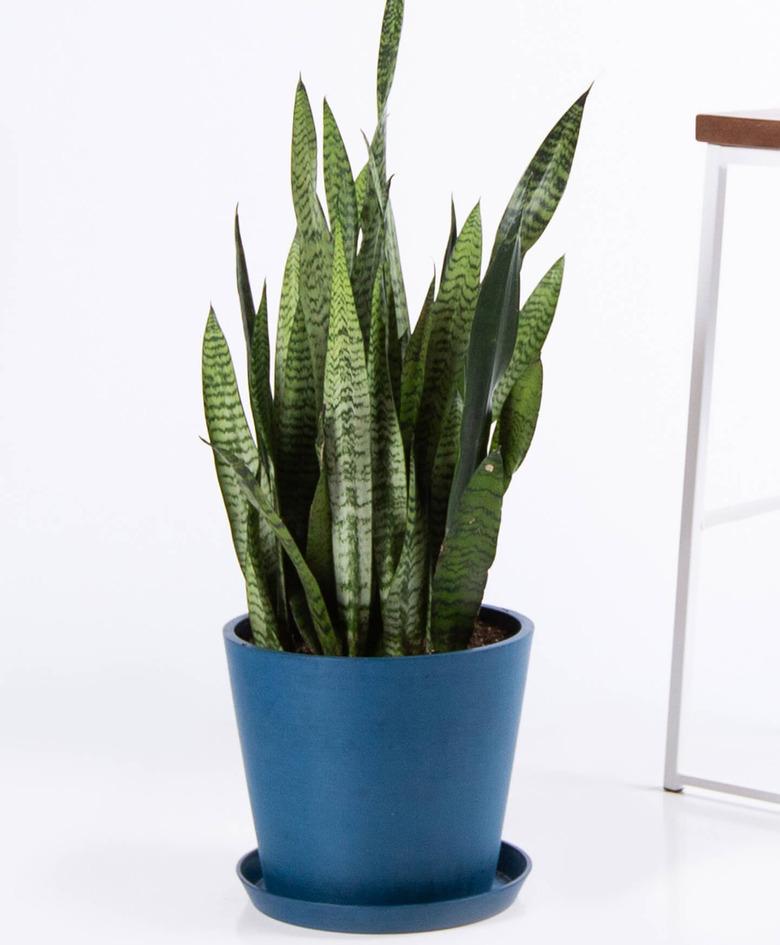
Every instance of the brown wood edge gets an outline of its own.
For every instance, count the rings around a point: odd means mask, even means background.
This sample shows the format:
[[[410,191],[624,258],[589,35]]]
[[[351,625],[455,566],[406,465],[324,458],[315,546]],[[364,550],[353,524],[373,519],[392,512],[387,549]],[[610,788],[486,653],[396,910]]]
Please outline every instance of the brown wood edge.
[[[695,134],[696,140],[722,146],[762,148],[780,150],[780,121],[745,117],[699,114],[696,118]]]

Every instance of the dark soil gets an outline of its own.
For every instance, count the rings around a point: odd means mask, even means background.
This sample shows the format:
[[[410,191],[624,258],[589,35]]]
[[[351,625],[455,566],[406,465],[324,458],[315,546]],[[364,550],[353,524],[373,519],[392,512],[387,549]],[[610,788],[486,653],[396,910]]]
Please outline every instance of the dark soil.
[[[510,636],[512,631],[508,631],[503,628],[490,624],[478,618],[475,622],[472,634],[467,647],[469,649],[477,648],[499,642]],[[299,638],[293,652],[304,654],[312,654],[312,650]]]
[[[507,638],[510,634],[505,629],[492,625],[477,618],[468,646],[469,649],[476,648],[499,642]]]

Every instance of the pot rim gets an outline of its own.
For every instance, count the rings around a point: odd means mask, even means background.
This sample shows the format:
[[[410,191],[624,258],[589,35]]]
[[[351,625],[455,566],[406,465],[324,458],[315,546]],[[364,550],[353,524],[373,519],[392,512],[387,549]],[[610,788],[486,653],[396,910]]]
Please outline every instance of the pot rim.
[[[371,662],[390,661],[394,664],[412,660],[454,659],[477,655],[513,645],[532,635],[534,631],[534,624],[528,617],[516,611],[505,608],[484,604],[480,609],[480,615],[485,611],[504,616],[519,624],[519,630],[502,640],[478,647],[443,652],[396,656],[351,656],[316,654],[273,650],[262,647],[241,638],[236,632],[238,626],[249,619],[248,613],[237,616],[226,623],[223,628],[223,636],[226,644],[243,647],[253,651],[266,654],[270,657],[311,661],[326,661]]]

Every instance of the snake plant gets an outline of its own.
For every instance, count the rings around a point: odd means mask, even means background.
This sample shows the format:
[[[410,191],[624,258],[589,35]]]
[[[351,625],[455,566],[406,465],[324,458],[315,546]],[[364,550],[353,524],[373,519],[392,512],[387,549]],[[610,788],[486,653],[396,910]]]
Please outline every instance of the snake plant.
[[[252,291],[236,212],[235,229],[237,287],[246,343],[251,426],[244,413],[229,349],[212,308],[203,339],[203,392],[208,435],[238,559],[245,578],[252,640],[260,647],[334,655],[403,655],[459,649],[468,646],[496,548],[503,494],[526,455],[535,429],[542,392],[541,349],[553,319],[561,287],[564,259],[556,261],[520,307],[520,272],[525,255],[543,233],[566,187],[587,94],[580,97],[552,128],[517,184],[498,228],[486,271],[482,274],[482,227],[479,203],[458,230],[454,210],[439,280],[434,275],[415,326],[411,329],[386,165],[386,108],[395,69],[403,15],[403,0],[386,0],[377,68],[377,127],[356,177],[331,107],[323,102],[322,159],[327,214],[317,194],[318,146],[315,124],[305,86],[299,80],[294,101],[291,174],[296,226],[281,285],[272,384],[266,285],[257,303]]]

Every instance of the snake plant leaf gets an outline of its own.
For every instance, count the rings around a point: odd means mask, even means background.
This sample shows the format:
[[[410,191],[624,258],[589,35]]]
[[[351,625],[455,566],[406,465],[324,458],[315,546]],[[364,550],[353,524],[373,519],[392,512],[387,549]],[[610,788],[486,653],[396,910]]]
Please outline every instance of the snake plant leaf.
[[[236,206],[234,220],[234,234],[236,257],[236,279],[247,351],[251,350],[253,332],[255,316],[255,310],[244,249],[240,229],[239,221],[238,206]]]
[[[252,477],[258,469],[258,455],[241,402],[229,349],[212,308],[208,317],[203,343],[202,364],[204,405],[208,434],[214,446],[215,465],[238,559],[245,577],[253,635],[256,641],[265,640],[260,644],[275,648],[271,636],[277,626],[277,615],[274,611],[270,588],[276,587],[278,594],[283,595],[275,539],[260,529],[250,531],[249,509],[234,467],[220,451],[228,451],[250,470]],[[255,554],[263,557],[266,566],[261,570],[252,559]],[[265,495],[268,501],[268,485]]]
[[[377,149],[377,142],[383,138],[383,128],[381,136],[378,128],[374,141],[370,143],[364,133],[363,137],[367,150],[367,165],[370,183],[373,188],[373,192],[378,204],[379,216],[383,223],[386,212],[386,204],[389,191],[389,182],[383,180],[384,172],[379,168]]]
[[[566,188],[579,134],[585,103],[590,89],[578,98],[553,127],[540,146],[520,180],[510,200],[498,229],[493,256],[501,244],[514,241],[519,233],[521,244],[521,257],[525,254],[544,232]]]
[[[424,518],[416,484],[416,475],[413,461],[410,465],[407,495],[405,529],[403,541],[397,566],[390,582],[382,588],[382,613],[384,649],[387,656],[424,653],[429,603],[429,588],[427,551],[428,543]]]
[[[332,523],[326,469],[322,467],[310,509],[306,550],[306,558],[326,600],[330,601],[335,595],[332,535]]]
[[[488,571],[494,559],[500,522],[504,482],[503,464],[500,452],[491,452],[479,465],[473,474],[457,505],[440,554],[433,578],[431,613],[431,644],[435,652],[465,648],[470,638],[483,596]]]
[[[366,163],[363,167],[355,180],[356,214],[358,223],[362,222],[368,183],[368,166]]]
[[[519,304],[520,254],[519,239],[513,242],[501,244],[495,257],[490,263],[480,290],[473,321],[466,361],[466,372],[460,450],[448,506],[447,527],[451,527],[467,483],[487,452],[493,392],[496,384],[509,363],[514,345]]]
[[[403,19],[404,7],[404,0],[387,0],[383,17],[377,69],[377,110],[379,117],[384,114],[395,71]]]
[[[276,502],[273,465],[269,458],[266,440],[259,440],[263,463],[258,463],[258,451],[252,439],[241,403],[229,349],[212,309],[209,315],[203,345],[203,386],[207,428],[211,441],[241,457],[244,462],[257,471],[263,492],[271,502]],[[247,584],[247,593],[256,601],[276,601],[277,624],[284,621],[285,595],[280,549],[274,535],[261,523],[250,531],[249,512],[232,469],[215,454],[215,461],[237,553]],[[265,330],[262,316],[256,321],[252,344],[257,344]],[[249,552],[256,552],[262,567],[252,567]],[[250,399],[254,407],[256,401],[250,371]],[[258,424],[258,436],[263,433]]]
[[[364,344],[349,277],[341,230],[338,224],[336,228],[327,353],[325,367],[323,407],[324,453],[333,526],[334,570],[338,610],[346,633],[350,656],[362,653],[368,634],[372,584],[372,497],[370,403]]]
[[[316,654],[321,652],[317,639],[317,635],[304,591],[299,581],[298,584],[291,589],[289,597],[289,606],[293,621],[305,646],[311,653]]]
[[[272,483],[274,479],[274,434],[273,401],[270,383],[270,346],[268,330],[267,290],[264,282],[260,302],[254,320],[249,362],[249,394],[255,425],[258,446],[263,464]]]
[[[537,360],[528,365],[518,378],[505,401],[496,427],[491,445],[491,450],[500,449],[504,462],[505,489],[508,488],[511,478],[526,457],[535,432],[542,397],[543,375],[542,362]]]
[[[278,394],[280,384],[284,383],[284,367],[294,320],[299,301],[300,263],[300,239],[297,231],[286,259],[281,288],[277,326],[274,371],[274,391]]]
[[[265,564],[262,558],[262,548],[265,543],[260,534],[261,518],[255,507],[249,506],[247,521],[248,548],[246,584],[251,633],[254,644],[267,649],[276,650],[283,650],[277,621],[278,615],[263,577]]]
[[[276,471],[281,511],[296,541],[303,547],[305,541],[309,511],[319,474],[319,465],[315,448],[317,432],[317,412],[311,356],[302,310],[298,297],[298,242],[296,238],[289,255],[282,287],[276,357],[274,412],[276,437],[275,448]]]
[[[228,346],[212,307],[207,319],[202,348],[202,378],[205,416],[209,439],[217,446],[238,456],[255,474],[258,464],[258,456],[240,399],[233,365]],[[247,555],[247,506],[234,470],[230,464],[215,453],[216,471],[228,517],[234,545],[240,565],[245,570]]]
[[[335,220],[339,220],[343,234],[348,267],[351,272],[355,257],[358,227],[357,201],[351,166],[344,142],[328,102],[323,100],[323,160],[325,188],[331,229],[335,228]]]
[[[231,466],[244,496],[268,523],[273,530],[291,562],[300,581],[309,611],[316,633],[316,638],[305,641],[314,652],[320,651],[328,655],[340,655],[341,648],[333,627],[327,607],[318,584],[297,544],[282,520],[261,490],[253,472],[240,458],[227,450],[221,449],[212,443],[208,443],[219,457]]]
[[[352,280],[355,302],[363,336],[367,343],[370,326],[371,297],[376,274],[385,254],[385,210],[388,187],[384,179],[384,151],[385,143],[384,126],[380,121],[369,149],[369,159],[366,172],[365,195],[363,200],[361,222],[362,240],[355,263]]]
[[[237,287],[246,341],[250,401],[255,427],[259,455],[270,495],[275,494],[273,460],[273,414],[270,384],[270,346],[268,336],[267,303],[266,286],[264,282],[260,305],[255,313],[253,298],[240,229],[238,207],[236,207],[234,225]],[[261,544],[268,549],[276,549],[276,542],[270,534],[264,534]]]
[[[454,472],[457,464],[460,442],[460,435],[463,407],[463,398],[456,385],[452,392],[449,406],[446,413],[430,474],[430,487],[428,521],[430,547],[435,561],[444,538],[448,503]]]
[[[277,631],[281,632],[285,628],[287,620],[287,611],[286,582],[284,566],[284,554],[275,534],[263,517],[252,515],[252,508],[248,509],[247,539],[250,552],[253,556],[254,571],[264,583],[268,591],[268,598],[276,605]],[[260,490],[278,512],[280,507],[272,462],[267,467],[261,460],[257,472],[257,478]]]
[[[428,469],[432,467],[445,416],[452,399],[453,387],[462,375],[477,299],[479,295],[482,254],[482,233],[480,208],[478,203],[469,215],[456,241],[430,315],[432,324],[426,359],[425,377],[419,422],[416,434],[423,468]]]
[[[318,410],[323,378],[328,316],[328,292],[332,255],[332,243],[320,202],[316,192],[317,172],[317,142],[315,126],[307,92],[300,79],[296,90],[293,123],[291,172],[293,199],[300,242],[299,298],[303,311],[310,352],[316,398]]]
[[[457,222],[454,199],[451,199],[451,222],[450,231],[447,244],[445,251],[442,268],[442,273],[446,272],[447,266],[458,235]]]
[[[406,525],[406,469],[405,454],[393,394],[388,363],[388,332],[389,314],[381,268],[374,284],[367,368],[371,413],[371,438],[374,560],[376,565],[380,588],[388,585],[396,568]]]
[[[387,262],[393,298],[393,305],[396,334],[399,339],[407,339],[410,333],[410,325],[407,298],[403,276],[394,214],[388,197],[385,213],[385,257]]]
[[[564,269],[564,258],[562,255],[550,268],[537,285],[521,309],[517,325],[516,337],[513,352],[508,366],[497,384],[493,395],[492,414],[494,420],[498,420],[507,397],[520,376],[530,364],[538,360],[555,314],[561,288]]]
[[[392,287],[392,282],[385,266],[385,281],[388,297],[387,352],[389,374],[393,399],[397,415],[400,407],[402,373],[404,360],[410,337],[408,322],[406,331],[399,334],[397,318],[398,312]]]
[[[417,422],[425,375],[425,368],[432,323],[430,314],[434,301],[436,277],[435,271],[404,356],[401,381],[400,410],[400,422],[405,449],[408,452]]]
[[[396,329],[398,338],[407,338],[410,332],[408,306],[401,265],[396,226],[389,195],[390,182],[384,182],[378,166],[373,146],[364,137],[368,151],[367,165],[369,169],[370,178],[378,208],[383,235],[384,259],[387,265],[393,294]]]
[[[327,343],[329,310],[329,288],[332,264],[333,246],[330,235],[325,231],[321,237],[313,239],[303,239],[301,249],[300,303],[303,310],[305,327],[309,345],[317,410],[321,408],[320,397],[323,383],[325,356]]]
[[[324,215],[316,192],[317,176],[317,142],[316,129],[307,91],[300,78],[296,90],[293,117],[292,149],[291,158],[291,177],[293,201],[299,231],[305,240],[321,237],[325,226]]]

